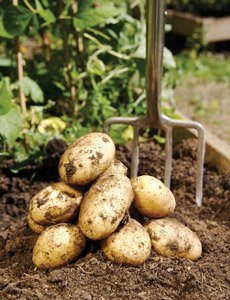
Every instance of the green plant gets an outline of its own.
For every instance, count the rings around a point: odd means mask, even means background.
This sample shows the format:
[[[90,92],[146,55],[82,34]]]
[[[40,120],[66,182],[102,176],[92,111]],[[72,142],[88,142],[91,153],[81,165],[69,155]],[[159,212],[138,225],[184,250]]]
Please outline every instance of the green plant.
[[[146,110],[145,97],[145,47],[145,15],[143,1],[139,1],[141,14],[140,19],[136,19],[131,16],[130,1],[78,1],[72,0],[64,3],[59,1],[36,0],[32,1],[24,0],[15,5],[3,0],[0,10],[0,39],[2,43],[0,50],[0,73],[3,78],[2,82],[7,82],[7,100],[0,109],[0,123],[0,132],[2,157],[8,153],[14,157],[19,164],[19,169],[29,161],[40,161],[45,152],[45,145],[51,138],[58,137],[64,139],[69,143],[73,142],[76,138],[92,130],[96,131],[102,129],[103,122],[109,117],[117,115],[127,116],[144,114]],[[164,57],[164,63],[163,100],[173,104],[173,90],[176,84],[175,75],[176,71],[175,62],[170,51],[165,50]],[[114,137],[119,142],[129,138],[131,134],[129,128],[123,127],[118,134],[113,131]],[[2,124],[6,124],[11,126],[8,134]],[[10,110],[14,111],[14,116],[6,115]],[[11,123],[15,124],[13,129]]]

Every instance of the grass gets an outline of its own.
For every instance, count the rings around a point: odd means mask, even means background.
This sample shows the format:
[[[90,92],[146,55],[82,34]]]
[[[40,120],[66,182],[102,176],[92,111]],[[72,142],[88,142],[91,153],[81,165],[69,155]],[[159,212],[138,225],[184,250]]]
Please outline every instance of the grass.
[[[230,56],[226,57],[223,55],[215,55],[209,52],[205,52],[197,55],[196,51],[191,51],[189,52],[184,52],[176,56],[175,58],[179,72],[179,81],[187,80],[189,78],[195,78],[199,81],[203,83],[212,82],[229,82],[230,74]]]

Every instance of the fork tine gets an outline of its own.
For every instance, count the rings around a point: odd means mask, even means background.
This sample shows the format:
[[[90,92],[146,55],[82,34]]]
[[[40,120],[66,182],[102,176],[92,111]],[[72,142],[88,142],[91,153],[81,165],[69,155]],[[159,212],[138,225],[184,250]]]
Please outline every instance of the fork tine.
[[[164,181],[165,185],[170,189],[171,180],[172,164],[172,127],[168,126],[167,127],[165,130],[166,134],[165,152],[165,166]]]
[[[202,206],[203,186],[203,170],[205,151],[205,145],[204,130],[203,126],[199,123],[194,121],[190,121],[176,120],[171,119],[164,115],[162,115],[162,120],[164,125],[167,126],[176,127],[189,128],[193,128],[197,130],[198,134],[198,141],[197,162],[197,168],[196,173],[197,171],[196,182],[196,202],[198,206]]]
[[[134,132],[132,147],[131,167],[131,178],[136,177],[137,177],[138,173],[139,157],[139,128],[137,124],[133,126]]]

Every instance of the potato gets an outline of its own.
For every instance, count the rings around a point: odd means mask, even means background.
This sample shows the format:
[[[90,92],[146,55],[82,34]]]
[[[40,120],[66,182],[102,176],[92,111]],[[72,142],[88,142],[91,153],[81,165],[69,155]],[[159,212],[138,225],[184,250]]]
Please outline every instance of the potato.
[[[45,188],[38,193],[32,198],[29,209],[29,213],[34,222],[43,225],[48,225],[71,221],[75,216],[80,203],[84,195],[79,191],[73,188],[66,185],[65,183],[59,182],[60,183],[55,183]]]
[[[145,227],[150,235],[153,248],[159,254],[163,256],[172,256],[183,257],[187,258],[191,260],[197,260],[201,256],[202,252],[202,246],[200,241],[196,234],[187,227],[175,219],[173,218],[163,218],[165,219],[151,220],[147,221]]]
[[[76,259],[84,249],[86,245],[86,239],[80,230],[78,226],[71,224],[60,223],[49,227],[39,236],[34,246],[32,259],[34,264],[38,267],[44,269],[48,269],[58,267],[66,264]]]
[[[134,193],[134,204],[138,211],[145,216],[153,218],[157,218],[164,217],[173,212],[175,208],[176,202],[175,204],[175,199],[171,191],[165,186],[163,182],[152,176],[144,175],[131,179],[132,184]]]
[[[117,173],[124,174],[122,175],[127,175],[127,170],[128,170],[127,168],[120,160],[114,159],[111,164],[108,168],[101,176],[103,175],[103,176],[105,175]]]
[[[59,167],[59,173],[62,180],[67,183],[71,185],[85,185],[92,181],[96,179],[109,167],[111,163],[114,158],[115,152],[115,146],[111,138],[107,134],[94,132],[81,137],[71,146],[65,151],[60,160]]]
[[[31,216],[29,212],[27,219],[27,223],[30,229],[35,233],[39,234],[43,232],[46,228],[46,226],[38,224],[39,223],[34,222],[32,218],[31,217]]]
[[[102,240],[101,245],[102,250],[105,256],[110,260],[117,263],[128,264],[134,266],[140,265],[145,262],[148,258],[150,254],[151,248],[151,241],[148,233],[144,227],[134,219],[130,219],[128,223],[124,227],[118,231],[114,233],[106,239]]]
[[[78,224],[85,236],[93,240],[99,240],[103,238],[107,237],[113,232],[114,232],[123,218],[133,199],[133,193],[131,183],[129,179],[125,175],[121,174],[108,174],[100,177],[91,187],[83,199],[80,207],[79,220]]]

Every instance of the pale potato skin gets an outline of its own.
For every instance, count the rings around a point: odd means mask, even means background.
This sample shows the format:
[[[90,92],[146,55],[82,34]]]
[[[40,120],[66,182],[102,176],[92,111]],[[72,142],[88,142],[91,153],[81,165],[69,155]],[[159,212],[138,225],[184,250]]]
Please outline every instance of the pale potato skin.
[[[76,259],[82,252],[86,245],[86,238],[82,233],[77,225],[61,223],[49,227],[39,236],[36,242],[33,250],[33,254],[32,258],[33,262],[38,268],[47,269],[55,268],[66,264]]]
[[[46,226],[42,225],[39,224],[33,221],[33,219],[32,219],[30,214],[28,214],[27,219],[27,223],[30,229],[35,233],[39,234],[43,232],[46,228]]]
[[[119,173],[125,175],[127,175],[128,168],[119,160],[118,159],[114,159],[111,164],[108,168],[101,176],[108,175],[108,174],[112,174],[116,173],[115,174]]]
[[[145,226],[150,236],[153,248],[157,253],[163,256],[170,257],[170,256],[183,257],[195,261],[201,256],[202,252],[202,245],[199,239],[195,233],[186,226],[181,223],[177,220],[173,218],[165,218],[156,220],[150,220],[146,222]]]
[[[82,192],[79,191],[69,186],[62,182],[58,182],[60,183],[55,183],[48,186],[35,195],[32,199],[30,203],[29,209],[29,213],[34,222],[43,225],[48,225],[71,221],[75,216],[83,196]]]
[[[81,137],[71,146],[65,151],[60,160],[59,167],[59,173],[62,180],[68,184],[73,185],[85,185],[97,179],[110,165],[114,158],[115,152],[115,146],[111,138],[107,134],[94,132]]]
[[[82,201],[80,208],[79,219],[78,224],[85,236],[93,240],[99,240],[109,236],[113,232],[114,232],[123,218],[133,199],[133,192],[131,183],[128,177],[122,174],[111,174],[102,176],[93,184],[89,190],[85,195]]]
[[[164,217],[168,215],[174,211],[176,204],[174,196],[170,190],[158,179],[152,176],[144,175],[131,179],[132,184],[134,193],[134,204],[138,211],[145,216],[152,218],[159,218]]]
[[[110,260],[116,263],[122,264],[126,264],[134,266],[138,266],[146,261],[150,255],[151,249],[151,242],[149,234],[146,230],[140,223],[133,219],[130,219],[128,223],[121,229],[117,232],[114,233],[106,239],[102,240],[101,245],[102,250],[105,256]]]

